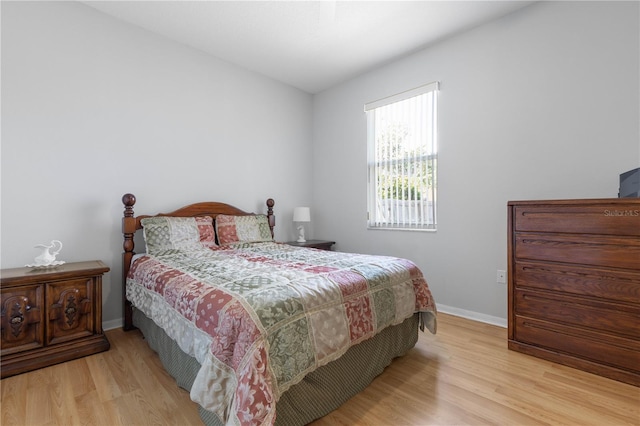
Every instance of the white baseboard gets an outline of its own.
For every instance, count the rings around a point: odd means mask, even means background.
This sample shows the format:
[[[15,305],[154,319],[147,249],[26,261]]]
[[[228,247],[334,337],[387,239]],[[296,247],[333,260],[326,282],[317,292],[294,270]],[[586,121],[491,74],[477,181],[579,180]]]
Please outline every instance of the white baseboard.
[[[103,321],[103,330],[109,330],[123,327],[123,318],[118,319],[106,321]]]
[[[438,312],[442,312],[448,314],[465,318],[472,320],[490,324],[502,327],[507,329],[507,320],[504,318],[492,316],[472,311],[462,309],[440,304],[437,304]]]

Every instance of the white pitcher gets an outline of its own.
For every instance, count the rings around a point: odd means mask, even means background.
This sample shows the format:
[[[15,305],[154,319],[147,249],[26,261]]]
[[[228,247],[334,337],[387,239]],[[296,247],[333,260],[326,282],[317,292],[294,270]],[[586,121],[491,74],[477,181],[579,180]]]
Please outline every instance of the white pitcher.
[[[35,264],[39,266],[49,265],[55,262],[57,254],[61,251],[62,247],[62,243],[57,240],[52,240],[50,245],[46,245],[40,244],[34,247],[41,249],[41,254],[35,258]]]

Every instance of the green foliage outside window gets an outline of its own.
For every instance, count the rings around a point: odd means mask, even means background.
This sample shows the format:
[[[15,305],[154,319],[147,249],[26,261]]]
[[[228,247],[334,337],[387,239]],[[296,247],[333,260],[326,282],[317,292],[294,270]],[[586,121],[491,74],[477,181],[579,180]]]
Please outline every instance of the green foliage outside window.
[[[376,158],[385,158],[385,162],[379,162],[377,173],[378,195],[381,199],[410,200],[419,200],[428,198],[429,189],[433,184],[435,161],[430,156],[426,146],[422,145],[410,147],[407,141],[409,133],[406,125],[394,123],[386,126],[384,131],[378,133],[377,147],[379,151]]]

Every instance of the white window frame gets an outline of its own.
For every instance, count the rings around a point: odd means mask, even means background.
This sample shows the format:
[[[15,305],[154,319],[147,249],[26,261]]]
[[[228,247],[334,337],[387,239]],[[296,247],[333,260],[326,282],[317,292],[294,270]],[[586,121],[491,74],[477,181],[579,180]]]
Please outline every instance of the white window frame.
[[[437,227],[437,155],[438,151],[437,136],[437,100],[439,88],[439,82],[434,82],[366,104],[364,110],[367,114],[368,172],[368,212],[367,225],[368,229],[410,230],[421,231],[435,231]],[[376,128],[376,122],[382,122],[376,119],[376,114],[385,114],[385,119],[390,117],[388,106],[402,106],[401,102],[407,101],[425,95],[424,102],[429,102],[422,124],[429,126],[421,139],[421,143],[425,144],[426,151],[419,155],[406,154],[402,160],[390,158],[376,158],[379,133],[383,130]],[[426,168],[431,167],[432,173],[431,185],[422,184],[417,197],[415,186],[398,186],[381,189],[379,183],[378,170],[389,170],[389,166],[405,163],[415,164],[424,161]],[[396,193],[414,194],[415,200],[409,195],[398,197],[403,199],[393,199],[380,196],[382,192],[393,189]],[[406,179],[411,178],[409,172]],[[403,151],[407,152],[405,144]],[[404,146],[398,143],[397,147]]]

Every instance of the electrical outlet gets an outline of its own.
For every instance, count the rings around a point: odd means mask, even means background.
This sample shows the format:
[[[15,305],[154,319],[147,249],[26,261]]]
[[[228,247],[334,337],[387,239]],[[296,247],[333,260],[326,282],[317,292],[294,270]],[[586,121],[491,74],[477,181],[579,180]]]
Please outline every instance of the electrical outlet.
[[[497,283],[501,283],[504,284],[506,283],[506,272],[503,270],[497,270]]]

